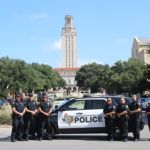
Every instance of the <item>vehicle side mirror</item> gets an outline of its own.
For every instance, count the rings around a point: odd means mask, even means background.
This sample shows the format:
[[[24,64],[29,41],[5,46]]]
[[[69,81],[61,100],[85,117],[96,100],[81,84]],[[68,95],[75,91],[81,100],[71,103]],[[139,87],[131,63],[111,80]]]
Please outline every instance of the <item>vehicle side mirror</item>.
[[[56,110],[58,107],[58,105],[56,105],[55,108]]]

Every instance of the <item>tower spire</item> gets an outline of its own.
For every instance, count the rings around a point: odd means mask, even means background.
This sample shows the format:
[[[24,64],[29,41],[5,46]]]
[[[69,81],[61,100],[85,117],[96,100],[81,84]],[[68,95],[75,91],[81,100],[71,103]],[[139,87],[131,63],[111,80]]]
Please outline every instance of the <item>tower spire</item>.
[[[65,28],[73,28],[73,17],[68,15],[65,17]]]
[[[76,68],[77,66],[77,33],[75,27],[73,25],[73,17],[69,15],[66,15],[65,18],[65,26],[66,27],[62,28],[61,40],[62,56],[62,67],[65,68]]]

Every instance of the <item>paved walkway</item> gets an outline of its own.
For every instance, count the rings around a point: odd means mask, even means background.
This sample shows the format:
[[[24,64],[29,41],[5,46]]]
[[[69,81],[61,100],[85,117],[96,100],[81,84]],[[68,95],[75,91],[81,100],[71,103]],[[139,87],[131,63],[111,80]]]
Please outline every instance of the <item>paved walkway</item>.
[[[12,128],[12,126],[10,125],[0,125],[0,129],[8,128]]]

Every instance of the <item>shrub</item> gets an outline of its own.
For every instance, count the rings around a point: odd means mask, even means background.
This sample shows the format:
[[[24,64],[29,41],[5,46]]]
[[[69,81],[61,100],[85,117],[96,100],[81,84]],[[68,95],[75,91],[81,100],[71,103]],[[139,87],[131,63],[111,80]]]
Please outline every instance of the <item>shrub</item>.
[[[6,98],[8,94],[8,90],[6,89],[0,92],[0,98]]]
[[[10,105],[6,105],[4,106],[0,106],[0,124],[11,124],[12,120],[11,115],[11,106]]]

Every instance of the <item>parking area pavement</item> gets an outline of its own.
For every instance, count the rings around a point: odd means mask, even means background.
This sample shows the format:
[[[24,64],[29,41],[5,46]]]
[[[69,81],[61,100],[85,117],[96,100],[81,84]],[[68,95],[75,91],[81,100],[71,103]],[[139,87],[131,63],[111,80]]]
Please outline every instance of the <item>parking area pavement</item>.
[[[20,150],[32,149],[41,150],[41,148],[43,149],[66,150],[84,150],[82,149],[90,150],[95,149],[93,150],[98,150],[102,149],[107,150],[126,150],[128,149],[133,150],[137,149],[135,150],[149,149],[150,145],[150,140],[149,142],[150,134],[147,124],[142,132],[141,130],[141,140],[138,142],[134,142],[132,139],[132,133],[129,133],[129,142],[115,141],[112,142],[106,141],[106,134],[85,134],[79,135],[81,134],[75,135],[60,135],[56,137],[58,138],[51,140],[53,141],[44,140],[40,141],[36,140],[24,141],[23,142],[17,141],[14,143],[10,142],[11,127],[0,127],[0,149],[5,150],[11,149],[12,150]]]

